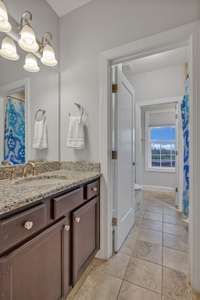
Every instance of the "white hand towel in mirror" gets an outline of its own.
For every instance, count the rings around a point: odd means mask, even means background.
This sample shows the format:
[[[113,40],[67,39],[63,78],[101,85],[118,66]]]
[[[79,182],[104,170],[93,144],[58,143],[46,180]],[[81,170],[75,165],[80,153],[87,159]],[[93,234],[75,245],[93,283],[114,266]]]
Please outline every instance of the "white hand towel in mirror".
[[[48,143],[47,126],[47,122],[45,117],[44,119],[39,121],[36,120],[34,126],[34,131],[33,144],[33,148],[36,149],[42,150],[43,149],[47,149],[48,147]]]

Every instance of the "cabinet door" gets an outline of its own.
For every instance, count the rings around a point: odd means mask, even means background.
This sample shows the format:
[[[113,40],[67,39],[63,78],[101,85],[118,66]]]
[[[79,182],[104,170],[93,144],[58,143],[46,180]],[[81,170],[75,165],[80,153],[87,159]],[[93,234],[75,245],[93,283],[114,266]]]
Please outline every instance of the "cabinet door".
[[[66,218],[57,223],[7,256],[0,258],[0,300],[40,300],[38,299],[47,300],[59,300],[62,296],[62,273],[63,241],[64,227],[66,223]]]
[[[99,203],[98,198],[95,198],[79,209],[73,212],[73,284],[77,281],[83,271],[87,266],[92,258],[94,257],[96,253],[99,248]]]

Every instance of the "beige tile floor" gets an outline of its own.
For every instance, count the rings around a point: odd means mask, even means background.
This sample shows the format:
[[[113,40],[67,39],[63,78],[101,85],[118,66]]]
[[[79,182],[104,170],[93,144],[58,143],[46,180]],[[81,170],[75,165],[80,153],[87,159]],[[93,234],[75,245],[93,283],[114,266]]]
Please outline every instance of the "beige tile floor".
[[[188,281],[188,232],[186,226],[173,206],[165,201],[163,202],[156,198],[152,198],[144,200],[143,208],[136,217],[136,223],[120,251],[108,261],[102,261],[95,259],[72,291],[66,300],[196,300],[200,298],[192,294]]]

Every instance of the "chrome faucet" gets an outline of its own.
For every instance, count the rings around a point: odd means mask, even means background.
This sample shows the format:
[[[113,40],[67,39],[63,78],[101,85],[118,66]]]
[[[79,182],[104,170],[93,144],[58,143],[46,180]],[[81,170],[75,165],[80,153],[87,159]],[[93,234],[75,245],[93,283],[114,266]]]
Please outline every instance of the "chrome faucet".
[[[23,169],[23,177],[27,177],[28,173],[27,173],[29,166],[32,170],[32,176],[36,175],[35,174],[35,167],[36,167],[35,163],[31,162],[27,162],[29,163],[26,163]]]

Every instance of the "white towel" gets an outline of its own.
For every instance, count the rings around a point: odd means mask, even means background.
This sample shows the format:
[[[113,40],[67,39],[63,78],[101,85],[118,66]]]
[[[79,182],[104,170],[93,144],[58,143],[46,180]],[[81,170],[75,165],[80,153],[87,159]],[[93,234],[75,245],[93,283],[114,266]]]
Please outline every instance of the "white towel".
[[[47,128],[47,124],[45,116],[43,119],[39,121],[35,120],[34,129],[33,146],[34,149],[38,149],[40,150],[49,148],[48,147],[48,141]]]
[[[69,122],[69,126],[67,140],[67,147],[79,149],[83,149],[85,146],[85,139],[84,128],[84,124],[83,120],[81,116],[70,116]]]

